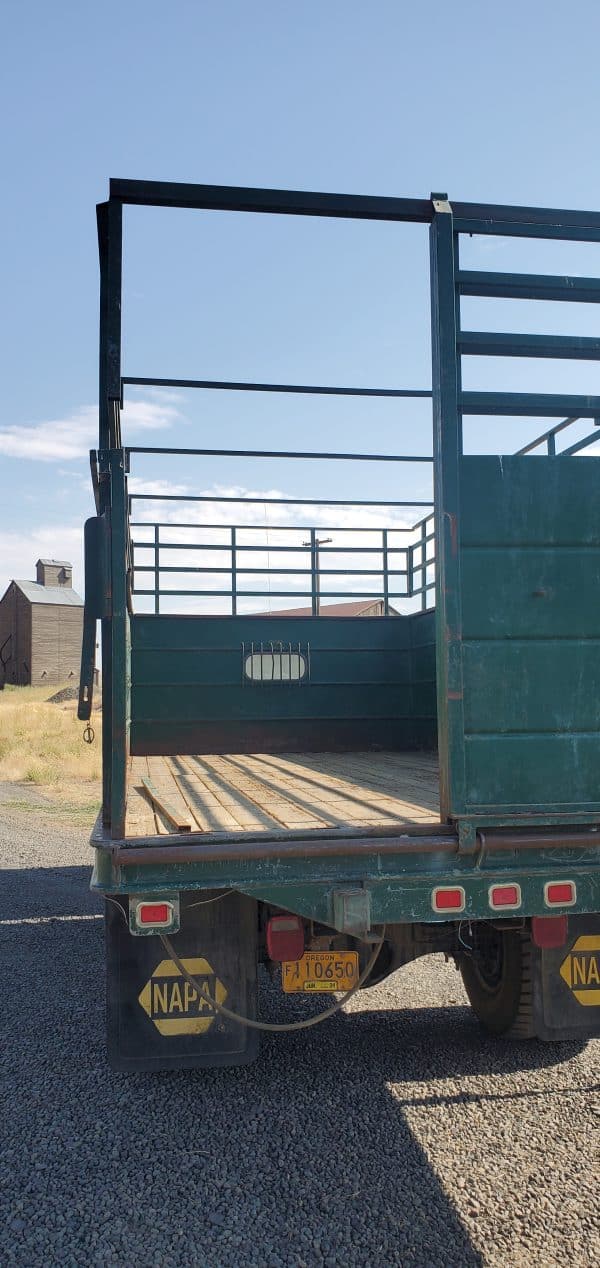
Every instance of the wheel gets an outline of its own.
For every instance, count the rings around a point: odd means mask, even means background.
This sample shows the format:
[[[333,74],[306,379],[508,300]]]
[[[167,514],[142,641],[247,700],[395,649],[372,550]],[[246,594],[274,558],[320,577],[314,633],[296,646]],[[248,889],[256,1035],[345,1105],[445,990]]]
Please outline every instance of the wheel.
[[[526,1039],[534,1037],[532,982],[532,944],[529,930],[499,929],[485,922],[474,926],[473,951],[460,957],[459,967],[470,1004],[479,1021],[489,1033],[508,1039]]]

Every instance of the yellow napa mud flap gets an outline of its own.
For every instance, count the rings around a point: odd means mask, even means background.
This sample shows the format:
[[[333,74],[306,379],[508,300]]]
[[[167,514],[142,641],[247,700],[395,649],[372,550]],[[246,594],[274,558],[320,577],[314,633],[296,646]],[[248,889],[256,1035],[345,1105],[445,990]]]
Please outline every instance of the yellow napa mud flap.
[[[562,948],[534,949],[533,998],[536,1033],[543,1040],[583,1039],[600,1035],[600,915],[569,917],[567,942]]]
[[[114,900],[106,903],[107,978],[107,1020],[109,1061],[115,1070],[139,1070],[205,1067],[246,1063],[256,1057],[258,1038],[257,1032],[225,1018],[184,979],[174,962],[167,958],[159,936],[133,937]],[[257,907],[255,901],[235,893],[199,905],[198,893],[181,893],[181,930],[171,935],[174,949],[206,994],[218,1004],[225,1004],[245,1017],[257,1017]]]

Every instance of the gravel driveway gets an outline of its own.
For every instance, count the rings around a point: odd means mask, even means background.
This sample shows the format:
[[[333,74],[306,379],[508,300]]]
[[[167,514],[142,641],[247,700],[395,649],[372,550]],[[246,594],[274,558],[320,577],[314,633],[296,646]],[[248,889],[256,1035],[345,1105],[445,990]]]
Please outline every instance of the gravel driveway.
[[[598,1182],[600,1137],[598,1043],[501,1047],[483,1039],[466,1006],[458,974],[439,957],[416,964],[353,1002],[352,1008],[321,1027],[290,1038],[265,1037],[257,1064],[239,1069],[138,1075],[111,1074],[104,1057],[102,924],[97,899],[90,895],[87,831],[33,805],[13,806],[14,792],[0,791],[1,900],[0,929],[4,967],[2,1160],[0,1174],[0,1262],[4,1265],[118,1265],[124,1268],[226,1267],[287,1268],[474,1265],[547,1268],[598,1265],[600,1241]],[[300,1006],[266,984],[262,1009],[272,1018],[298,1014]]]

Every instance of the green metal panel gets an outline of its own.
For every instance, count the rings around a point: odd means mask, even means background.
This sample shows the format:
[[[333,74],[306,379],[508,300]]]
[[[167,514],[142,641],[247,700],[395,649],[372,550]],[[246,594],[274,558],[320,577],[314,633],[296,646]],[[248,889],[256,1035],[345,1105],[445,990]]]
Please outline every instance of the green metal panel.
[[[236,691],[240,685],[242,656],[241,644],[231,649],[215,648],[205,649],[201,652],[190,649],[180,651],[171,659],[166,670],[164,652],[137,650],[134,654],[134,682],[137,689],[164,685],[166,675],[173,686],[201,685],[224,686],[235,684]],[[392,649],[384,656],[380,650],[355,649],[319,649],[316,656],[311,645],[311,685],[325,686],[341,681],[350,684],[408,684],[411,680],[410,649]],[[292,650],[300,645],[302,651],[306,648],[306,643],[295,640]],[[246,651],[250,652],[250,644],[246,642]]]
[[[324,684],[266,683],[195,686],[192,682],[178,686],[170,684],[132,687],[132,709],[135,722],[180,720],[187,721],[259,720],[280,721],[290,718],[322,719],[327,718],[341,718],[410,717],[410,687],[387,684],[360,683],[349,678],[346,682]]]
[[[497,734],[466,736],[467,802],[470,814],[485,813],[492,809],[520,814],[528,810],[546,816],[552,823],[554,811],[571,812],[577,818],[585,811],[593,819],[600,819],[600,732],[583,734],[579,732],[547,734],[532,731],[527,734],[506,736]],[[490,705],[490,721],[494,720]]]
[[[368,747],[374,743],[384,747],[434,746],[436,734],[433,612],[402,617],[348,618],[208,617],[137,616],[132,618],[132,751],[174,753],[277,744],[295,747]],[[266,649],[279,642],[301,650],[311,667],[303,683],[251,682],[243,680],[243,656],[262,643]]]
[[[598,459],[512,457],[466,457],[461,460],[460,548],[464,651],[463,658],[466,782],[466,812],[473,816],[533,813],[551,820],[555,813],[600,817],[600,523],[595,496],[600,468]]]
[[[311,647],[322,649],[377,650],[396,651],[410,648],[410,626],[407,618],[391,617],[311,617],[289,618],[274,616],[159,616],[138,614],[134,616],[132,623],[132,650],[158,650],[167,654],[186,649],[195,651],[217,648],[239,652],[242,642],[279,640],[305,644],[310,641]]]
[[[411,680],[412,686],[411,709],[415,745],[419,747],[435,748],[437,744],[436,642],[435,627],[435,613],[433,610],[410,617],[411,646]]]
[[[463,496],[461,512],[461,546],[498,545],[507,546],[598,545],[600,524],[597,499],[600,459],[591,457],[575,462],[568,458],[539,455],[464,456],[461,461],[461,476],[468,489],[468,497]]]
[[[545,549],[525,542],[522,547],[467,547],[462,550],[463,637],[476,639],[497,638],[566,638],[581,639],[600,637],[600,606],[596,598],[600,593],[600,548],[582,543],[581,548],[553,546]]]
[[[464,642],[465,726],[468,735],[487,735],[492,725],[494,733],[572,733],[575,719],[580,731],[594,733],[598,730],[600,691],[600,639],[544,638],[504,638]],[[490,684],[498,684],[492,712],[489,698]]]

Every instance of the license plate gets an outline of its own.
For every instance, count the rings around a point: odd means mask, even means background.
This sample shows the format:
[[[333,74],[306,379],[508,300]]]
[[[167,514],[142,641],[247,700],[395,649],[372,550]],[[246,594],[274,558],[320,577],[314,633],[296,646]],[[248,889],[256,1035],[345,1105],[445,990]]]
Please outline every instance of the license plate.
[[[285,992],[320,992],[347,991],[357,984],[359,973],[357,952],[307,951],[298,961],[282,962],[282,987]]]

